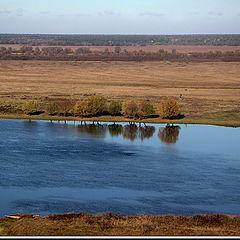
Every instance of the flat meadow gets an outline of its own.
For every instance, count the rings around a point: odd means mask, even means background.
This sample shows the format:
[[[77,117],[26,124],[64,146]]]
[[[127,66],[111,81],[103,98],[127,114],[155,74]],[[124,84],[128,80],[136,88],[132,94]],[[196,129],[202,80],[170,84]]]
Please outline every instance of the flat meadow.
[[[177,62],[155,61],[134,62],[116,61],[109,62],[97,61],[32,61],[0,60],[0,80],[1,84],[0,95],[0,102],[8,102],[16,104],[20,104],[28,99],[47,100],[53,100],[72,99],[77,100],[93,94],[104,96],[109,100],[114,100],[125,101],[133,98],[139,100],[144,99],[149,100],[155,104],[167,97],[173,97],[177,99],[180,105],[182,113],[189,119],[200,119],[208,121],[212,120],[233,121],[240,121],[240,116],[239,112],[240,104],[240,66],[239,62]]]

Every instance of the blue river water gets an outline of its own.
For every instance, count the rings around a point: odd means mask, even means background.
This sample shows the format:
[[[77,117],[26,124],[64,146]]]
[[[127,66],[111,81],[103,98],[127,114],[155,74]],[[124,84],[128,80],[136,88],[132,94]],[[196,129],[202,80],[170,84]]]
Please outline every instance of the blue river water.
[[[103,123],[97,124],[81,124],[77,122],[60,122],[17,120],[0,120],[0,217],[8,214],[27,213],[46,215],[58,213],[80,212],[97,213],[111,212],[123,215],[138,215],[143,214],[156,215],[163,214],[190,215],[202,213],[217,213],[240,214],[240,128],[232,128],[202,125],[153,125],[149,124],[145,125]]]

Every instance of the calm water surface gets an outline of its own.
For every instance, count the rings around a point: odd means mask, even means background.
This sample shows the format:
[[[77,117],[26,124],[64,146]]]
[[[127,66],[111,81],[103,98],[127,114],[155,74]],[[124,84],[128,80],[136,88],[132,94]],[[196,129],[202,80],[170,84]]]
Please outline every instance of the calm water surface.
[[[79,125],[72,122],[64,123],[40,121],[6,120],[0,120],[0,216],[19,213],[32,213],[47,215],[56,213],[77,212],[101,213],[110,211],[119,214],[127,215],[150,214],[179,214],[190,215],[200,213],[219,213],[240,214],[240,129],[211,126],[187,125],[182,125],[171,127],[164,125],[150,125],[144,126],[123,124]]]

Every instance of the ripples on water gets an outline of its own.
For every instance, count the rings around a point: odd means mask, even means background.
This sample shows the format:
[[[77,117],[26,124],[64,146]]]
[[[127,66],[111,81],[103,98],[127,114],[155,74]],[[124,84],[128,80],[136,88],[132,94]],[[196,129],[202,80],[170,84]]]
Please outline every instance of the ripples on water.
[[[0,120],[0,185],[1,203],[0,215],[31,212],[43,215],[68,212],[79,212],[100,213],[109,211],[126,215],[149,214],[180,214],[189,215],[197,213],[219,212],[234,214],[240,214],[240,151],[239,147],[240,133],[239,129],[211,126],[183,125],[179,126],[120,124],[86,124],[81,125],[71,122],[67,124],[55,122],[39,121]]]

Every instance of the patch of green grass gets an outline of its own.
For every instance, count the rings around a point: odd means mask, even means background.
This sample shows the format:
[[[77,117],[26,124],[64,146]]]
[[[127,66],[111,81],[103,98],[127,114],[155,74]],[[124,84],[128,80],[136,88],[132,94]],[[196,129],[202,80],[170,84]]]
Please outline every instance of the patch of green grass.
[[[240,110],[238,111],[227,111],[211,113],[207,113],[203,115],[203,118],[208,119],[214,120],[217,121],[226,121],[230,120],[235,121],[240,121]]]

